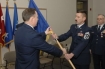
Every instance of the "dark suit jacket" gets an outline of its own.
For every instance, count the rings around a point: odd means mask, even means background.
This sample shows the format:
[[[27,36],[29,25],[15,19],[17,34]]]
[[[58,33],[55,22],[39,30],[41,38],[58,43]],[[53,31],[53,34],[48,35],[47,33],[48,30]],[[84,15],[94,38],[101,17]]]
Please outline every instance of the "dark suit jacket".
[[[23,25],[25,23],[23,22],[21,23],[16,25],[16,27],[17,29]]]
[[[96,26],[92,26],[91,29],[91,47],[92,53],[99,55],[105,55],[105,35],[101,37],[101,33],[104,29],[105,31],[105,26],[104,24],[102,28],[99,32],[97,31],[98,25],[94,25]]]
[[[23,22],[21,23],[20,23],[16,25],[16,29],[15,32],[16,32],[18,28],[22,27],[25,23]],[[47,36],[43,35],[43,31],[42,33],[38,33],[45,39],[47,38],[45,37]]]
[[[16,57],[16,62],[15,69],[39,69],[40,64],[39,59],[39,52],[40,50],[44,51],[48,53],[56,56],[59,57],[62,55],[62,51],[54,46],[49,44],[46,42],[45,41],[42,36],[42,35],[45,36],[45,33],[44,33],[41,35],[38,33],[32,28],[26,24],[23,24],[20,28],[19,27],[17,31],[16,31],[14,40],[15,40]]]
[[[74,55],[74,58],[73,56],[72,61],[74,64],[85,65],[90,63],[90,55],[89,48],[91,47],[88,46],[89,38],[89,32],[90,28],[86,25],[85,24],[81,26],[82,27],[78,29],[77,26],[77,24],[73,24],[67,33],[65,33],[61,35],[60,35],[58,40],[61,41],[63,41],[70,37],[72,37],[72,42],[70,47],[69,54],[71,51]],[[79,34],[81,32],[85,35],[82,37],[78,36],[78,32]]]

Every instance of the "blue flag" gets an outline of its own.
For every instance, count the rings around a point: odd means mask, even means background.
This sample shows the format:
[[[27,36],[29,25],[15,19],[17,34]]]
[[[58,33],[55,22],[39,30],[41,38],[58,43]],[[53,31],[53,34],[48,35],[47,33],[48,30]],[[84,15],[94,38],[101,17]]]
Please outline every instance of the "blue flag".
[[[13,36],[15,31],[16,30],[16,26],[18,23],[18,16],[16,3],[14,3],[14,10],[13,23]]]
[[[37,6],[33,0],[30,0],[29,4],[29,8],[33,8],[36,9],[36,10],[38,14],[38,22],[36,28],[35,26],[35,30],[37,30],[39,32],[44,32],[49,26],[47,22],[41,13]]]
[[[9,45],[13,40],[13,36],[11,23],[9,12],[8,7],[7,5],[6,7],[5,20],[6,33],[5,40],[6,46],[10,46]]]

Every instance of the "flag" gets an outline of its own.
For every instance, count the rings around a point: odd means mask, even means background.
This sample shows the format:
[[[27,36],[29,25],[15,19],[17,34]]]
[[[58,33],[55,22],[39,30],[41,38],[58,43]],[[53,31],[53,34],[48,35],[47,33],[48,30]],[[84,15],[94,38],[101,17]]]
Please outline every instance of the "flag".
[[[13,35],[11,23],[9,12],[8,5],[6,5],[6,9],[5,18],[5,23],[6,31],[5,42],[7,46],[9,46],[9,45],[13,40]],[[10,47],[8,47],[8,48],[9,48]]]
[[[13,36],[15,31],[16,30],[16,26],[18,23],[18,16],[16,3],[14,3],[14,10],[13,23]]]
[[[33,0],[30,0],[29,3],[29,8],[33,8],[36,9],[36,10],[38,14],[38,22],[36,28],[35,26],[35,30],[37,30],[39,32],[44,32],[49,26],[47,22],[41,13],[37,6]]]
[[[37,30],[37,32],[42,33],[40,32],[44,32],[49,26],[47,22],[41,13],[37,6],[33,0],[30,0],[29,3],[29,8],[33,8],[37,10],[36,11],[38,14],[38,22],[36,28],[35,26],[35,30]],[[49,35],[46,36],[46,42],[49,38]],[[40,55],[41,54],[44,52],[40,51]]]
[[[5,38],[4,38],[6,33],[5,30],[4,20],[2,11],[1,4],[0,2],[0,46],[4,46],[5,44]]]

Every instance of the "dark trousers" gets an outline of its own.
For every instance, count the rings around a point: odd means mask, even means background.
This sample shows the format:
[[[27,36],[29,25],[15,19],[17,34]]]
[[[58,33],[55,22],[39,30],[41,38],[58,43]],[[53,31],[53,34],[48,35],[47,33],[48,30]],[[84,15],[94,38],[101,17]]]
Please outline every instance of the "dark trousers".
[[[75,68],[78,69],[89,69],[89,65],[80,65],[74,64]]]
[[[105,69],[105,55],[101,55],[93,54],[93,57],[94,69]]]

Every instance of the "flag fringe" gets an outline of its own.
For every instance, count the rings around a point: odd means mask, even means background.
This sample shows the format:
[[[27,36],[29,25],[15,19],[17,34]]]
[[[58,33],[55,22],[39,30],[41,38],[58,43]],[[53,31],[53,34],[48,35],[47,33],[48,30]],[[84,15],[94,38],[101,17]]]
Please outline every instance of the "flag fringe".
[[[13,42],[13,40],[10,41],[5,44],[5,46]]]

